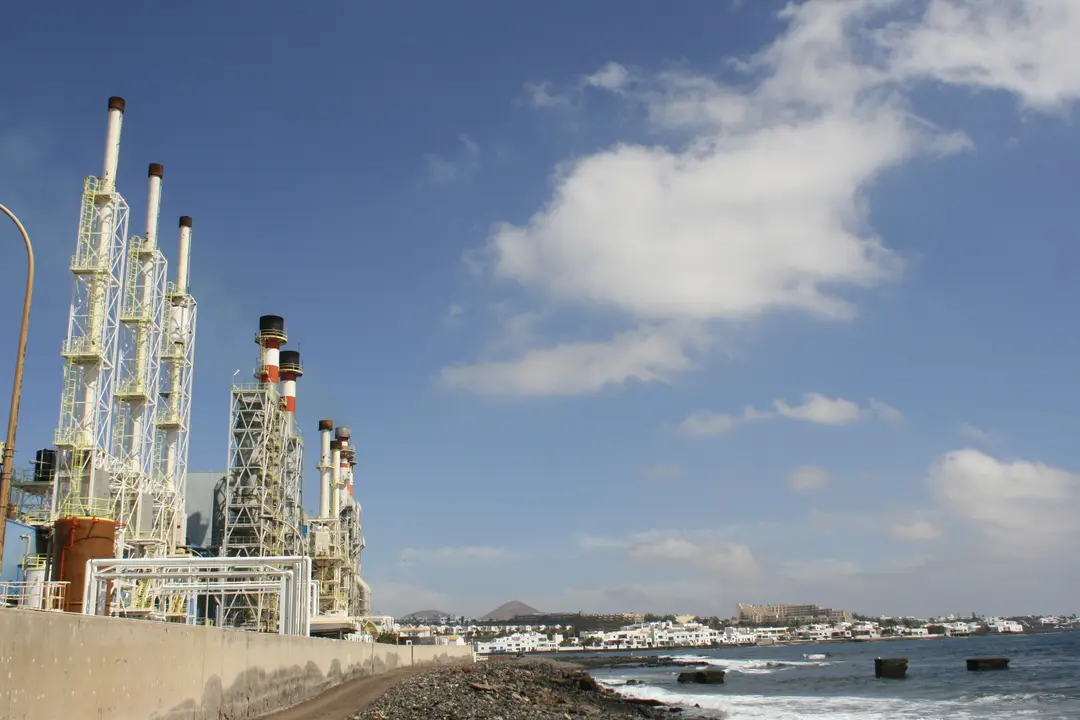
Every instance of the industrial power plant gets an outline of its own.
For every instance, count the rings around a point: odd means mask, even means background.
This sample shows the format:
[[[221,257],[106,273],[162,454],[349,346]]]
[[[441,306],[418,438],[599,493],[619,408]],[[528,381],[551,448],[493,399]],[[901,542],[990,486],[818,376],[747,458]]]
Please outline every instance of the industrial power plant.
[[[349,428],[327,419],[318,421],[319,514],[309,518],[301,503],[306,448],[297,412],[297,385],[304,373],[299,351],[289,349],[285,319],[276,315],[259,316],[254,340],[259,348],[252,381],[231,385],[227,468],[212,486],[189,487],[188,462],[198,303],[188,290],[193,218],[180,216],[175,267],[171,272],[158,233],[164,167],[150,163],[144,234],[128,237],[130,208],[116,187],[125,100],[109,98],[103,171],[84,180],[75,249],[70,262],[73,285],[66,339],[62,343],[63,375],[59,387],[59,416],[51,447],[37,450],[31,471],[14,475],[6,530],[0,604],[31,609],[247,630],[255,632],[371,641],[374,635],[370,589],[362,575],[363,528],[361,506],[353,494],[356,451]],[[191,542],[188,504],[211,507],[207,542]]]

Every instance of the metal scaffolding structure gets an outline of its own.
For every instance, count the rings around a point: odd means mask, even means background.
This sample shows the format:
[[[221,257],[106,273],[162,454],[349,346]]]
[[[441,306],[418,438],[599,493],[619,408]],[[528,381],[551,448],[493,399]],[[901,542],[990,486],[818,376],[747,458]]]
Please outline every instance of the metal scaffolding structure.
[[[119,349],[121,303],[128,257],[126,239],[129,212],[127,204],[115,186],[124,103],[121,98],[111,98],[104,165],[101,177],[88,177],[84,183],[76,250],[69,265],[75,279],[67,335],[62,348],[64,375],[59,422],[54,439],[59,451],[55,515],[88,514],[116,517],[110,495],[112,479],[122,475],[125,469],[112,453],[113,390]]]
[[[353,497],[353,481],[355,461],[355,449],[351,443],[351,431],[346,427],[335,428],[332,420],[321,420],[318,425],[321,434],[320,481],[320,517],[309,521],[310,552],[313,558],[315,578],[319,587],[319,617],[364,617],[370,613],[370,588],[362,577],[361,557],[365,544],[362,532],[362,515],[360,506]]]
[[[150,165],[147,221],[145,237],[131,237],[119,321],[119,345],[114,394],[113,446],[112,455],[120,460],[121,471],[111,479],[110,488],[119,528],[117,542],[121,555],[165,555],[169,548],[153,531],[155,478],[152,457],[159,390],[162,323],[165,317],[165,299],[167,263],[157,244],[157,230],[163,169],[159,164]]]
[[[122,98],[110,97],[104,166],[101,176],[85,179],[76,250],[71,262],[74,284],[67,334],[63,347],[64,375],[59,422],[54,438],[57,454],[49,520],[76,517],[102,518],[116,522],[115,556],[168,556],[184,543],[184,500],[195,325],[195,300],[187,293],[191,219],[181,218],[180,256],[176,284],[167,283],[168,265],[157,240],[163,166],[150,164],[145,234],[126,242],[129,208],[115,187],[125,103]]]
[[[125,101],[110,97],[102,175],[84,180],[75,252],[70,263],[74,284],[63,351],[64,369],[59,418],[52,449],[39,450],[32,473],[21,473],[13,482],[18,518],[34,526],[41,562],[33,567],[34,578],[0,588],[0,603],[54,610],[81,607],[82,612],[193,624],[204,623],[264,632],[309,635],[315,619],[322,634],[356,632],[370,612],[370,589],[362,577],[362,511],[352,491],[356,453],[349,429],[321,420],[319,516],[309,521],[303,511],[304,440],[296,416],[297,380],[304,375],[298,351],[280,349],[289,341],[281,316],[262,315],[255,340],[261,349],[254,382],[231,387],[227,476],[215,490],[214,537],[219,558],[193,557],[206,551],[187,546],[185,500],[190,434],[197,304],[189,292],[191,217],[179,218],[179,253],[173,282],[157,236],[164,167],[150,164],[145,233],[127,240],[130,211],[116,184]]]
[[[258,383],[232,386],[230,407],[229,469],[225,480],[221,555],[227,557],[248,557],[294,555],[303,551],[300,485],[303,456],[303,441],[293,417],[295,409],[295,378],[300,376],[299,353],[290,353],[286,363],[282,363],[279,348],[287,342],[284,320],[277,316],[263,316],[260,320],[260,330],[255,339],[261,348],[260,363],[255,373]],[[225,600],[222,622],[231,626],[264,629],[276,621],[278,610],[272,597],[235,595]],[[283,368],[290,378],[284,397],[278,390],[279,374]]]
[[[188,291],[188,275],[192,221],[191,217],[183,216],[179,220],[180,236],[176,281],[167,285],[163,310],[164,328],[161,339],[162,380],[161,405],[158,409],[153,450],[154,485],[152,490],[154,505],[153,531],[170,553],[185,544],[186,516],[185,503],[197,310],[197,303]]]

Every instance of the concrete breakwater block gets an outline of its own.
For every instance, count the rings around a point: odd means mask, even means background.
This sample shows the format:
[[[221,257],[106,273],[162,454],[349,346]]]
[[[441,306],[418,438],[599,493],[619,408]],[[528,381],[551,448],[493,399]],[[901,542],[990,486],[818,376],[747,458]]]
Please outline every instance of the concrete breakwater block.
[[[679,673],[678,678],[678,683],[713,684],[723,684],[725,677],[725,670],[714,670],[713,669]]]
[[[908,658],[875,658],[875,677],[879,678],[894,679],[905,679],[909,663]]]
[[[1010,661],[1008,658],[970,658],[966,660],[967,670],[974,671],[1007,670]]]

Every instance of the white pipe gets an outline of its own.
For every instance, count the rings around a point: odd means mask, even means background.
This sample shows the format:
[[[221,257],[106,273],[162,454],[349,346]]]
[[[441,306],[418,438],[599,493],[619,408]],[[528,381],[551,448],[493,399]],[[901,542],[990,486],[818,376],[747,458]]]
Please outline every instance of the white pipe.
[[[162,188],[163,168],[159,163],[149,165],[149,175],[148,206],[144,239],[144,248],[151,249],[157,246],[157,236]]]
[[[125,105],[125,101],[118,97],[110,97],[109,102],[109,112],[105,152],[102,175],[100,179],[103,190],[110,191],[115,188],[120,146],[120,139]]]
[[[340,455],[341,457],[340,442],[337,447],[333,447],[332,452],[331,464],[332,470],[332,479],[331,508],[330,517],[338,518],[340,511]]]
[[[177,263],[177,275],[176,284],[177,292],[186,294],[188,290],[189,280],[190,242],[192,222],[191,217],[183,216],[179,220],[180,230],[179,249]]]
[[[320,432],[320,461],[319,468],[320,472],[319,517],[325,518],[330,516],[331,491],[331,450],[330,446],[332,429],[324,425]]]

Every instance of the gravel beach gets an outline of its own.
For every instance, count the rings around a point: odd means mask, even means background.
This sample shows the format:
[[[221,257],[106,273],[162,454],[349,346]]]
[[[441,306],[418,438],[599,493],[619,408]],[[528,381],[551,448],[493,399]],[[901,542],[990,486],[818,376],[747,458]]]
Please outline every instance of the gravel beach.
[[[598,685],[582,667],[573,664],[546,660],[497,659],[466,666],[459,665],[436,668],[404,679],[390,688],[364,709],[351,717],[358,720],[575,720],[586,718],[597,720],[617,720],[684,717],[678,710],[649,701],[630,701]]]

